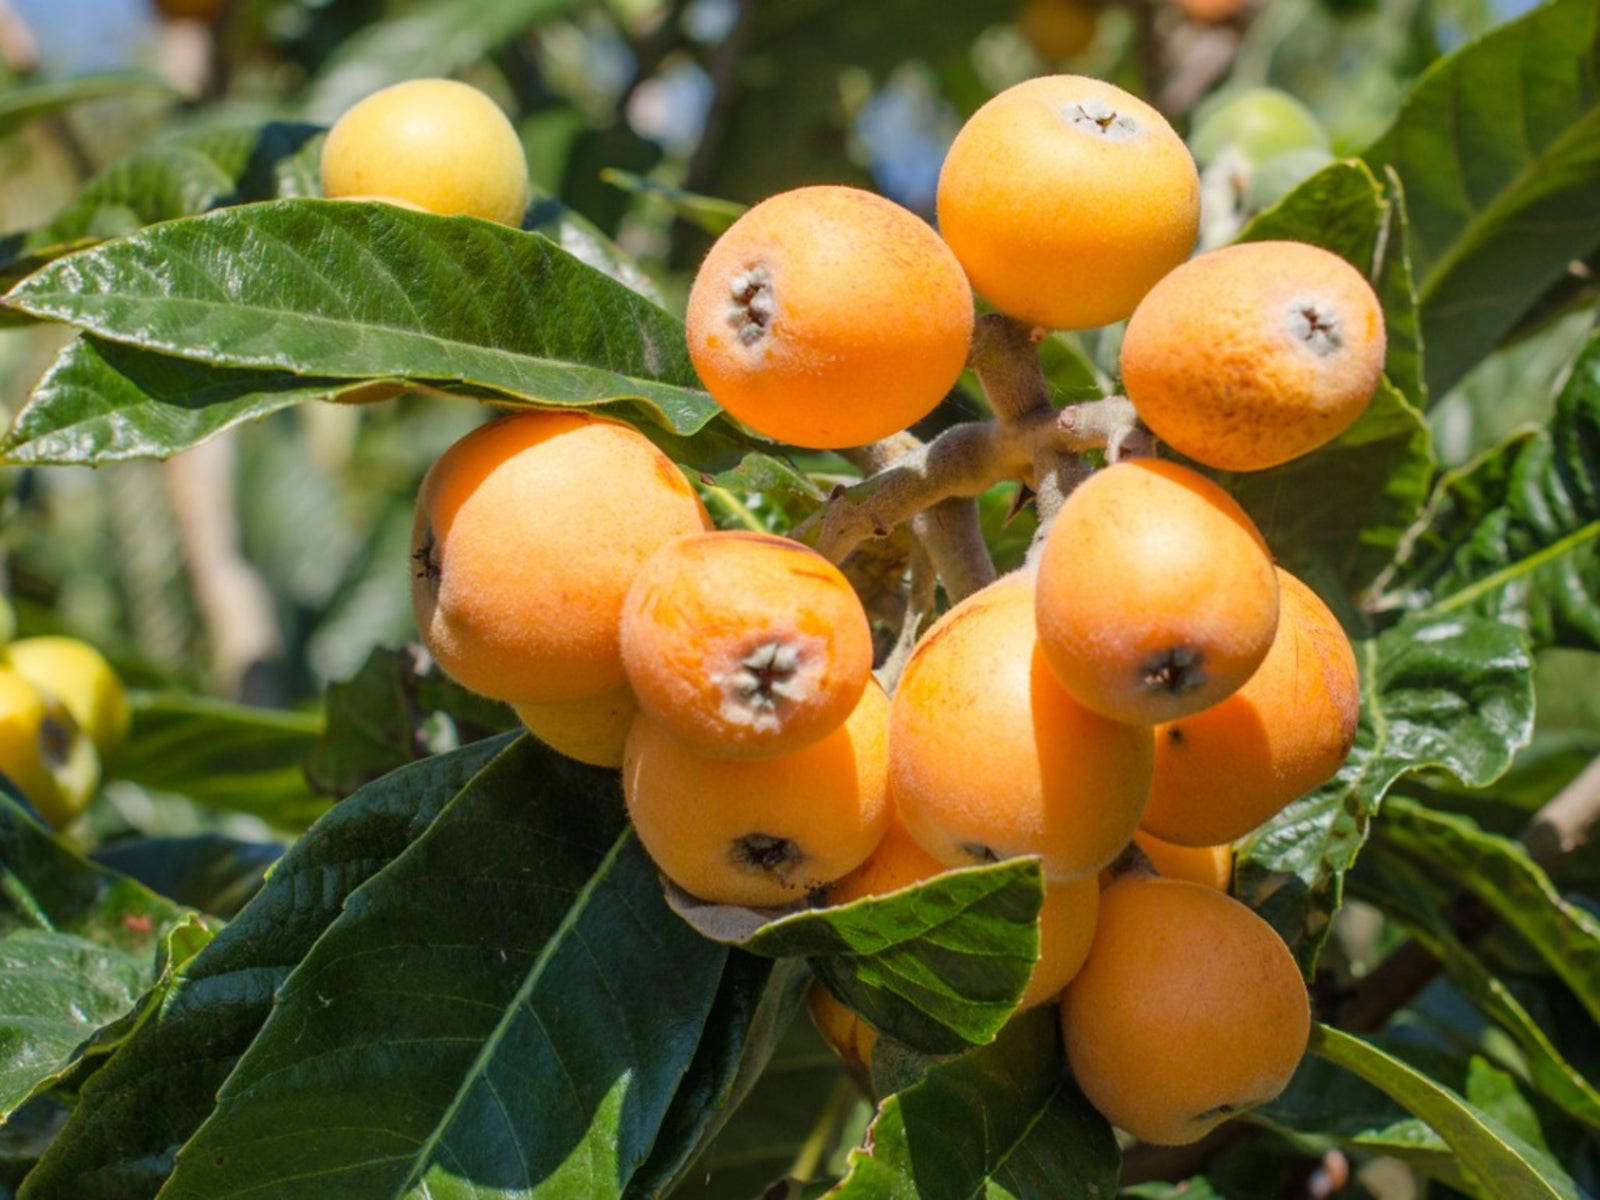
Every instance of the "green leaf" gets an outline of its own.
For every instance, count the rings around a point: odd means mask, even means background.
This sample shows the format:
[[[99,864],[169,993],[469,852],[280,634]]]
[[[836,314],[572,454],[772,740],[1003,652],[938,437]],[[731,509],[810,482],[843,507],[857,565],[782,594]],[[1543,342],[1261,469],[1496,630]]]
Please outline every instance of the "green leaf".
[[[866,1146],[851,1155],[849,1172],[833,1194],[844,1200],[956,1200],[977,1195],[1020,1200],[1089,1200],[1115,1193],[1120,1157],[1110,1128],[1069,1081],[1062,1060],[1055,1008],[1047,1006],[1020,1014],[992,1043],[930,1068],[920,1081],[885,1099],[869,1131]]]
[[[1533,1084],[1574,1118],[1600,1131],[1600,1093],[1564,1058],[1507,985],[1495,975],[1455,935],[1439,906],[1428,896],[1424,880],[1417,869],[1382,845],[1382,820],[1377,844],[1370,847],[1351,883],[1356,894],[1379,907],[1441,963],[1448,978],[1469,1001],[1508,1032],[1522,1054]],[[1406,802],[1397,796],[1392,803],[1398,807]]]
[[[19,1193],[22,1200],[149,1200],[172,1169],[173,1156],[211,1111],[217,1090],[266,1021],[278,986],[335,919],[352,891],[394,859],[427,828],[444,805],[512,741],[501,737],[422,761],[385,777],[332,808],[284,855],[261,891],[187,966],[168,1000],[86,1084],[69,1122]]]
[[[179,793],[209,807],[252,814],[284,830],[305,829],[327,807],[326,801],[314,795],[304,775],[304,764],[324,724],[319,716],[244,706],[197,696],[135,693],[130,696],[134,717],[132,730],[116,761],[116,776],[152,789]]]
[[[880,1031],[922,1052],[953,1053],[991,1040],[1014,1011],[1038,957],[1037,915],[1043,899],[1043,875],[1038,859],[1024,858],[987,866],[949,871],[904,889],[834,907],[773,916],[773,912],[703,903],[672,887],[670,893],[675,910],[706,936],[764,955],[804,957],[831,992]]]
[[[1600,10],[1592,0],[1552,0],[1433,64],[1411,91],[1390,129],[1364,155],[1375,171],[1391,167],[1403,182],[1413,239],[1429,389],[1438,397],[1491,349],[1565,272],[1568,264],[1600,246],[1600,209],[1592,202],[1600,186]]]
[[[177,902],[224,919],[232,917],[258,891],[267,873],[285,849],[276,842],[249,842],[219,834],[205,833],[183,836],[161,836],[128,838],[98,847],[92,858],[96,863],[134,878],[154,891]]]
[[[1362,1077],[1429,1124],[1450,1147],[1465,1168],[1497,1196],[1515,1196],[1535,1200],[1580,1200],[1580,1193],[1569,1177],[1545,1154],[1528,1145],[1498,1121],[1465,1102],[1458,1095],[1367,1041],[1317,1022],[1313,1027],[1309,1051]]]
[[[1430,433],[1424,417],[1385,380],[1360,418],[1337,438],[1308,454],[1269,470],[1220,475],[1222,483],[1254,519],[1281,565],[1334,598],[1336,608],[1344,606],[1386,565],[1423,508],[1434,472]]]
[[[282,371],[234,370],[212,367],[84,336],[69,343],[37,383],[0,444],[0,456],[15,465],[73,464],[90,466],[143,457],[165,458],[206,440],[225,429],[310,400],[367,400],[400,393],[404,384],[309,378]]]
[[[1600,432],[1600,336],[1583,349],[1557,399],[1556,411],[1548,430],[1525,431],[1485,457],[1441,477],[1428,504],[1390,568],[1376,581],[1368,607],[1376,611],[1423,608],[1436,613],[1475,613],[1526,629],[1536,647],[1557,646],[1600,651]]]
[[[702,195],[656,181],[636,173],[615,168],[605,168],[599,174],[603,181],[632,195],[645,195],[663,201],[677,217],[714,236],[721,234],[746,211],[747,206],[731,201]]]
[[[175,99],[177,94],[169,82],[155,74],[138,71],[119,71],[88,74],[19,85],[0,92],[0,137],[7,136],[28,122],[86,101],[154,92]]]
[[[1476,617],[1415,614],[1376,637],[1355,645],[1362,686],[1361,715],[1353,748],[1333,780],[1291,804],[1239,844],[1236,854],[1236,893],[1270,921],[1294,951],[1303,971],[1310,976],[1333,914],[1342,902],[1344,874],[1356,860],[1384,794],[1401,774],[1435,766],[1476,787],[1490,783],[1510,766],[1514,752],[1531,737],[1533,710],[1532,661],[1519,631]]]
[[[233,208],[161,225],[58,260],[30,276],[7,295],[6,302],[38,316],[80,324],[108,338],[219,366],[270,368],[333,378],[408,379],[463,384],[535,403],[585,405],[623,401],[642,407],[679,434],[694,433],[719,411],[697,384],[679,321],[544,239],[471,217],[444,218],[379,203],[288,200]]]
[[[662,900],[656,869],[627,827],[617,774],[577,765],[524,736],[458,794],[423,836],[347,899],[344,911],[279,988],[270,1019],[220,1091],[216,1110],[180,1153],[162,1200],[262,1192],[281,1198],[467,1195],[478,1189],[529,1196],[619,1196],[651,1149],[721,983],[727,952],[671,918]]]
[[[594,224],[555,197],[535,194],[520,226],[527,231],[542,234],[577,259],[617,280],[635,292],[658,305],[664,303],[659,289],[637,264]]]
[[[529,27],[576,7],[576,0],[445,0],[407,10],[371,23],[343,41],[311,85],[304,108],[318,120],[332,121],[354,102],[383,86],[414,78],[452,76],[486,58]]]
[[[165,967],[166,939],[185,922],[183,910],[127,877],[87,862],[29,816],[18,803],[0,789],[0,1118],[7,1116],[25,1100],[59,1081],[79,1060],[100,1032],[134,1010],[143,994],[155,987]]]
[[[1600,920],[1586,909],[1566,901],[1518,842],[1482,831],[1468,818],[1429,810],[1404,797],[1395,796],[1377,827],[1383,843],[1406,855],[1430,873],[1443,872],[1478,897],[1527,940],[1571,990],[1593,1019],[1600,1024]]]
[[[430,659],[419,672],[418,656],[411,651],[376,648],[352,679],[328,687],[326,728],[310,750],[305,773],[318,791],[343,797],[392,770],[431,753],[429,737],[440,718],[447,720],[456,745],[470,742],[518,725],[508,706],[471,693],[445,676]]]
[[[289,196],[315,195],[318,190],[315,162],[307,154],[320,130],[312,125],[271,122],[260,125],[209,127],[179,133],[142,148],[116,162],[92,179],[67,207],[21,242],[20,252],[41,254],[83,238],[118,238],[153,223],[201,213],[218,206]]]

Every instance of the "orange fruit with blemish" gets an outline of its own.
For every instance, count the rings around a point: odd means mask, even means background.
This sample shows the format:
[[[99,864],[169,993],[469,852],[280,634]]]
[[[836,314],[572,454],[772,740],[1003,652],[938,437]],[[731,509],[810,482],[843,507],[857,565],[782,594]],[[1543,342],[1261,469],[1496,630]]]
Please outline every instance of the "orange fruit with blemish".
[[[778,193],[750,209],[721,235],[700,266],[689,295],[686,323],[689,353],[707,390],[731,414],[766,436],[805,447],[838,448],[865,444],[899,432],[928,413],[954,385],[965,363],[973,325],[973,301],[961,267],[937,234],[918,216],[875,194],[843,186],[814,186]]]
[[[1039,561],[1036,616],[1040,645],[1057,679],[1081,704],[1112,719],[1154,725],[1196,712],[1221,701],[1244,683],[1267,655],[1278,619],[1278,587],[1265,543],[1249,516],[1215,483],[1178,463],[1132,458],[1098,471],[1068,495],[1048,535]]]
[[[843,574],[825,558],[797,541],[745,531],[712,531],[685,536],[659,549],[639,570],[625,600],[620,624],[623,663],[640,705],[656,723],[698,754],[719,757],[761,757],[792,752],[821,738],[839,726],[854,709],[871,674],[873,649],[871,631],[863,606]]]
[[[1049,328],[1087,328],[1126,318],[1150,286],[1189,256],[1199,228],[1199,173],[1181,138],[1154,108],[1112,84],[1074,74],[1033,78],[999,93],[975,112],[954,138],[940,173],[937,203],[940,229],[978,293],[1006,314]]]
[[[640,707],[630,688],[624,686],[598,695],[563,701],[514,704],[513,709],[520,721],[535,737],[565,756],[590,765],[612,768],[622,765],[626,738]]]
[[[1250,471],[1277,465],[1306,453],[1338,436],[1362,414],[1380,381],[1387,340],[1381,303],[1362,273],[1334,253],[1309,244],[1289,241],[1263,241],[1229,246],[1203,254],[1171,272],[1146,294],[1129,322],[1120,351],[1124,387],[1140,417],[1160,439],[1196,461],[1225,470]]]
[[[1278,567],[1280,607],[1278,629],[1265,660],[1238,691],[1215,706],[1156,728],[1155,774],[1141,827],[1167,841],[1196,847],[1234,840],[1263,823],[1293,800],[1334,776],[1353,744],[1359,715],[1360,683],[1353,649],[1334,615],[1307,585]]]
[[[1119,723],[1088,710],[1059,686],[1035,644],[1033,579],[1017,572],[964,599],[936,622],[910,657],[893,698],[888,782],[895,809],[916,841],[937,860],[955,867],[1037,853],[1051,882],[1066,882],[1089,876],[1116,857],[1136,828],[1149,784],[1153,746],[1149,728]]]
[[[872,1056],[878,1035],[876,1030],[857,1013],[839,1000],[819,980],[810,986],[807,999],[808,1012],[820,1036],[840,1057],[851,1074],[865,1086],[870,1086]]]
[[[1053,998],[1074,977],[1088,953],[1095,928],[1099,889],[1094,874],[1071,882],[1047,885],[1039,914],[1039,955],[1019,1003],[1019,1009],[1031,1007]],[[883,840],[863,864],[828,889],[828,904],[839,905],[868,896],[878,896],[916,884],[951,869],[925,852],[898,821],[892,821]]]
[[[706,527],[709,521],[692,488],[675,464],[633,427],[578,410],[522,412],[481,426],[451,446],[429,471],[419,490],[412,542],[414,611],[422,639],[445,672],[468,689],[511,703],[544,703],[592,697],[625,686],[618,630],[624,596],[639,567],[663,542]]]
[[[1283,1090],[1305,1051],[1310,1029],[1309,997],[1293,956],[1273,928],[1246,906],[1212,887],[1131,872],[1101,893],[1098,924],[1088,959],[1062,996],[1061,1019],[1066,1052],[1076,1082],[1090,1102],[1113,1124],[1146,1141],[1167,1146],[1194,1142],[1235,1113],[1273,1099]]]
[[[849,873],[868,857],[885,832],[890,814],[884,785],[889,700],[876,682],[869,682],[849,718],[831,733],[798,751],[768,758],[739,760],[696,755],[645,712],[636,720],[627,740],[622,779],[628,810],[642,844],[663,873],[685,891],[708,902],[761,907],[793,903]]]
[[[1163,877],[1187,880],[1227,892],[1232,879],[1233,849],[1231,844],[1191,846],[1172,843],[1161,839],[1141,828],[1135,831],[1133,839],[1156,872]]]

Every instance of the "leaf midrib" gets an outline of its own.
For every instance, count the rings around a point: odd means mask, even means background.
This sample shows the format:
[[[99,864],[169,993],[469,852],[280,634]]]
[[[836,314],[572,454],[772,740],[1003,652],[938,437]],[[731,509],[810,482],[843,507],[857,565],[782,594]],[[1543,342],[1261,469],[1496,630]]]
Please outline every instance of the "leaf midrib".
[[[1444,599],[1418,611],[1430,615],[1443,615],[1467,606],[1484,595],[1524,575],[1531,574],[1550,562],[1566,555],[1585,542],[1600,539],[1600,518],[1581,526],[1573,532],[1546,545],[1536,552],[1514,561],[1452,594]]]

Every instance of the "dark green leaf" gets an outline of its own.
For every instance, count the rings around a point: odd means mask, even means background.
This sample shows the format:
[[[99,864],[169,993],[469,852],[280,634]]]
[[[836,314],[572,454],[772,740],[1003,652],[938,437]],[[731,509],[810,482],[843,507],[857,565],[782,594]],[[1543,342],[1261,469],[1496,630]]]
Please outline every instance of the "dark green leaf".
[[[1600,920],[1586,909],[1565,900],[1517,841],[1485,833],[1467,818],[1429,810],[1404,797],[1395,796],[1378,827],[1383,842],[1407,855],[1429,872],[1442,872],[1477,896],[1527,940],[1571,990],[1595,1021],[1600,1022]]]
[[[398,394],[404,386],[377,381],[314,379],[286,372],[216,368],[86,336],[71,341],[37,384],[0,445],[0,456],[17,465],[71,464],[94,465],[140,457],[164,458],[203,441],[229,427],[311,400],[368,400]]]
[[[102,336],[220,366],[278,369],[336,378],[431,380],[484,388],[530,402],[585,405],[624,401],[644,408],[678,433],[694,433],[719,411],[698,387],[678,320],[542,238],[469,217],[444,218],[379,203],[291,200],[236,207],[164,225],[58,260],[23,281],[5,300],[29,313],[85,326]]]
[[[1473,785],[1488,784],[1507,769],[1514,753],[1531,735],[1533,710],[1532,661],[1519,631],[1475,617],[1436,617],[1417,614],[1355,648],[1362,678],[1362,707],[1355,745],[1332,781],[1296,801],[1238,845],[1236,864],[1236,892],[1270,921],[1294,951],[1302,968],[1309,976],[1342,897],[1344,876],[1366,840],[1369,824],[1389,786],[1405,772],[1436,766]]]
[[[169,964],[167,939],[186,921],[183,910],[125,876],[87,862],[23,811],[22,807],[0,789],[0,1118],[65,1075],[87,1050],[90,1039],[134,1010],[141,996],[154,987]],[[180,952],[191,953],[196,939],[185,932],[178,944]]]
[[[331,685],[327,694],[327,725],[307,756],[306,773],[318,791],[341,797],[405,764],[430,754],[429,730],[441,715],[449,720],[457,745],[515,727],[517,720],[506,705],[476,695],[454,683],[429,660],[421,670],[415,652],[374,649],[358,673],[348,681]]]
[[[1039,860],[1029,858],[947,872],[902,890],[834,907],[774,916],[768,911],[705,904],[671,888],[674,907],[703,934],[763,955],[806,957],[829,990],[877,1029],[914,1048],[930,1053],[948,1053],[991,1040],[1014,1010],[1038,956],[1037,914],[1044,895]]]
[[[216,1092],[266,1021],[278,986],[339,914],[349,894],[397,856],[425,830],[445,804],[510,743],[502,737],[422,761],[391,774],[334,807],[285,854],[263,888],[244,910],[190,963],[166,1004],[86,1083],[70,1121],[19,1194],[26,1200],[142,1200],[154,1196],[172,1168],[173,1156],[211,1111]]]
[[[1424,608],[1435,613],[1475,613],[1526,629],[1536,647],[1552,645],[1600,650],[1600,338],[1591,339],[1582,352],[1558,398],[1549,430],[1526,431],[1485,457],[1443,477],[1392,566],[1377,581],[1370,607],[1376,610]]]
[[[1600,185],[1600,10],[1592,0],[1552,0],[1434,64],[1408,96],[1392,126],[1364,156],[1376,171],[1392,167],[1403,183],[1412,232],[1430,391],[1439,397],[1498,341],[1575,260],[1600,245],[1600,209],[1593,202]]]
[[[307,157],[308,144],[321,132],[316,126],[271,122],[263,125],[211,127],[179,133],[138,150],[116,162],[89,182],[71,204],[25,239],[20,249],[31,254],[80,239],[120,237],[152,223],[201,213],[218,206],[288,196],[314,195],[318,191],[314,167]]]
[[[1579,1190],[1553,1160],[1505,1128],[1502,1124],[1424,1074],[1360,1038],[1319,1023],[1313,1026],[1310,1051],[1359,1075],[1426,1122],[1449,1146],[1465,1168],[1495,1195],[1525,1197],[1529,1200],[1580,1200]]]
[[[322,121],[332,121],[354,102],[383,86],[422,76],[450,76],[483,60],[530,26],[577,6],[574,0],[446,0],[410,9],[370,24],[342,42],[313,83],[305,103],[307,111]]]
[[[870,1129],[866,1147],[851,1154],[849,1172],[836,1191],[841,1200],[963,1200],[976,1195],[1019,1200],[1089,1200],[1115,1192],[1120,1157],[1111,1130],[1068,1079],[1062,1061],[1056,1010],[1048,1006],[1021,1014],[990,1044],[930,1068],[921,1081],[885,1099]]]
[[[1457,938],[1439,906],[1433,902],[1417,869],[1385,848],[1381,832],[1384,822],[1380,820],[1377,844],[1369,848],[1361,867],[1351,881],[1354,892],[1370,903],[1376,904],[1440,961],[1448,978],[1464,996],[1511,1035],[1527,1064],[1528,1074],[1537,1087],[1578,1121],[1600,1131],[1600,1093],[1560,1053],[1509,987]],[[1407,802],[1397,796],[1390,802],[1399,808]]]
[[[56,112],[85,101],[150,92],[177,98],[172,85],[159,76],[137,70],[88,74],[19,85],[0,92],[0,137],[4,137],[29,121]]]
[[[524,216],[522,228],[545,236],[582,262],[610,276],[655,304],[664,303],[659,290],[637,264],[591,222],[554,197],[535,195]]]
[[[305,828],[328,806],[313,794],[304,776],[304,764],[324,724],[319,716],[243,706],[196,696],[134,693],[131,698],[134,718],[132,730],[116,761],[116,776],[149,788],[183,794],[207,807],[249,813],[287,831]]]
[[[156,892],[179,903],[225,919],[233,917],[259,889],[269,869],[283,853],[284,847],[276,842],[249,842],[219,834],[129,838],[98,847],[92,858],[100,865],[132,877]]]
[[[1258,524],[1282,566],[1333,598],[1336,608],[1347,609],[1356,593],[1387,564],[1425,503],[1434,470],[1429,429],[1422,415],[1385,380],[1362,416],[1340,436],[1314,451],[1273,469],[1222,476],[1224,484]]]
[[[469,784],[411,847],[349,897],[342,913],[280,987],[268,1022],[218,1094],[216,1111],[182,1150],[162,1196],[170,1200],[255,1190],[281,1198],[430,1196],[486,1191],[532,1196],[619,1196],[650,1151],[721,983],[727,950],[699,937],[666,911],[655,868],[626,825],[618,776],[565,759],[523,737]]]

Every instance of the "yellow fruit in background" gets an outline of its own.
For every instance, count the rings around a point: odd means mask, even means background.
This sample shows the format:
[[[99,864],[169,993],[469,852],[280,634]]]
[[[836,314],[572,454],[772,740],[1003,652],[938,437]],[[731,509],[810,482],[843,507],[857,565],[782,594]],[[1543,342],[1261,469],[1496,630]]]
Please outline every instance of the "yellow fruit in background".
[[[1116,720],[1154,725],[1211,707],[1240,687],[1266,657],[1278,620],[1278,587],[1266,545],[1251,519],[1221,487],[1188,467],[1155,459],[1130,459],[1097,472],[1070,494],[1049,533],[1039,561],[1036,612],[1039,643],[1057,680],[1084,706]]]
[[[71,822],[89,804],[100,781],[100,763],[93,744],[79,729],[70,712],[58,700],[44,694],[14,671],[0,669],[0,770],[50,824],[59,829]]]
[[[1309,452],[1340,434],[1362,414],[1379,383],[1387,339],[1380,301],[1362,274],[1341,257],[1315,246],[1291,241],[1264,241],[1229,246],[1201,255],[1177,268],[1150,289],[1129,322],[1120,351],[1124,388],[1140,417],[1158,437],[1195,461],[1226,470],[1247,471],[1274,466]]]
[[[63,636],[38,636],[13,642],[0,653],[0,661],[39,689],[57,698],[92,742],[102,758],[109,757],[125,738],[131,719],[126,692],[114,668],[95,647],[79,639]]]
[[[1051,882],[1067,882],[1091,875],[1116,857],[1136,828],[1149,784],[1153,747],[1149,727],[1118,723],[1084,708],[1059,685],[1038,651],[1035,633],[1033,581],[1023,572],[1005,577],[956,604],[927,632],[906,665],[892,703],[888,780],[893,804],[908,831],[931,856],[955,867],[1037,853]]]
[[[596,696],[564,701],[512,705],[517,717],[532,734],[563,755],[590,765],[612,768],[621,767],[626,738],[640,707],[631,689],[625,686]]]
[[[937,204],[940,230],[979,294],[1004,313],[1044,327],[1076,329],[1103,325],[1127,317],[1155,282],[1189,256],[1199,228],[1198,171],[1181,138],[1155,109],[1114,85],[1082,76],[1059,75],[1031,79],[1005,90],[981,107],[956,134],[940,173]]]
[[[1360,684],[1354,652],[1335,616],[1308,586],[1281,568],[1276,568],[1280,601],[1278,628],[1264,662],[1237,691],[1217,705],[1155,729],[1155,773],[1141,827],[1168,841],[1194,847],[1232,841],[1268,820],[1290,802],[1333,777],[1347,756],[1356,733],[1360,702]]]
[[[347,110],[330,129],[321,156],[322,193],[329,198],[357,197],[390,198],[442,215],[467,214],[514,226],[520,225],[530,195],[526,161],[520,138],[502,110],[482,91],[454,80],[431,78],[402,82],[373,93]]]
[[[1141,828],[1135,831],[1133,839],[1158,874],[1165,877],[1187,880],[1227,892],[1232,879],[1233,849],[1231,844],[1192,846],[1178,845],[1161,839]]]
[[[1066,1052],[1075,1079],[1087,1098],[1111,1123],[1148,1142],[1171,1145],[1191,1143],[1234,1114],[1278,1096],[1304,1054],[1310,1027],[1309,997],[1294,958],[1272,927],[1239,901],[1203,884],[1131,873],[1101,893],[1099,921],[1088,959],[1063,996],[1061,1015]]]
[[[810,448],[840,448],[865,444],[897,433],[930,412],[955,384],[965,364],[974,321],[972,297],[960,265],[927,222],[883,197],[847,186],[816,186],[778,193],[749,210],[718,238],[698,270],[689,297],[686,323],[689,352],[706,389],[731,414],[768,437]]]
[[[834,997],[821,982],[816,981],[809,990],[807,1000],[808,1011],[819,1034],[840,1057],[853,1075],[864,1084],[870,1084],[872,1055],[878,1036],[877,1031],[850,1008]]]
[[[793,903],[847,874],[865,860],[883,836],[891,815],[885,795],[885,760],[889,702],[880,686],[870,681],[850,718],[832,733],[798,751],[769,758],[738,760],[704,757],[691,752],[643,712],[628,735],[622,780],[628,811],[643,846],[666,877],[691,894],[708,902],[763,907]]]
[[[1074,57],[1083,52],[1093,41],[1099,17],[1099,9],[1084,0],[1024,0],[1015,19],[1023,38],[1038,55],[1047,62],[1058,63]]]
[[[664,542],[705,527],[708,520],[692,488],[674,462],[633,427],[581,411],[526,411],[479,427],[452,445],[432,466],[419,489],[413,535],[413,605],[422,639],[446,674],[474,692],[515,704],[577,700],[625,686],[618,627],[624,598],[640,565]]]
[[[624,603],[620,626],[622,659],[640,706],[658,723],[696,753],[714,757],[751,758],[793,752],[835,730],[855,708],[872,670],[872,633],[860,600],[838,568],[808,546],[777,536],[730,529],[689,535],[663,546],[641,566]]]

